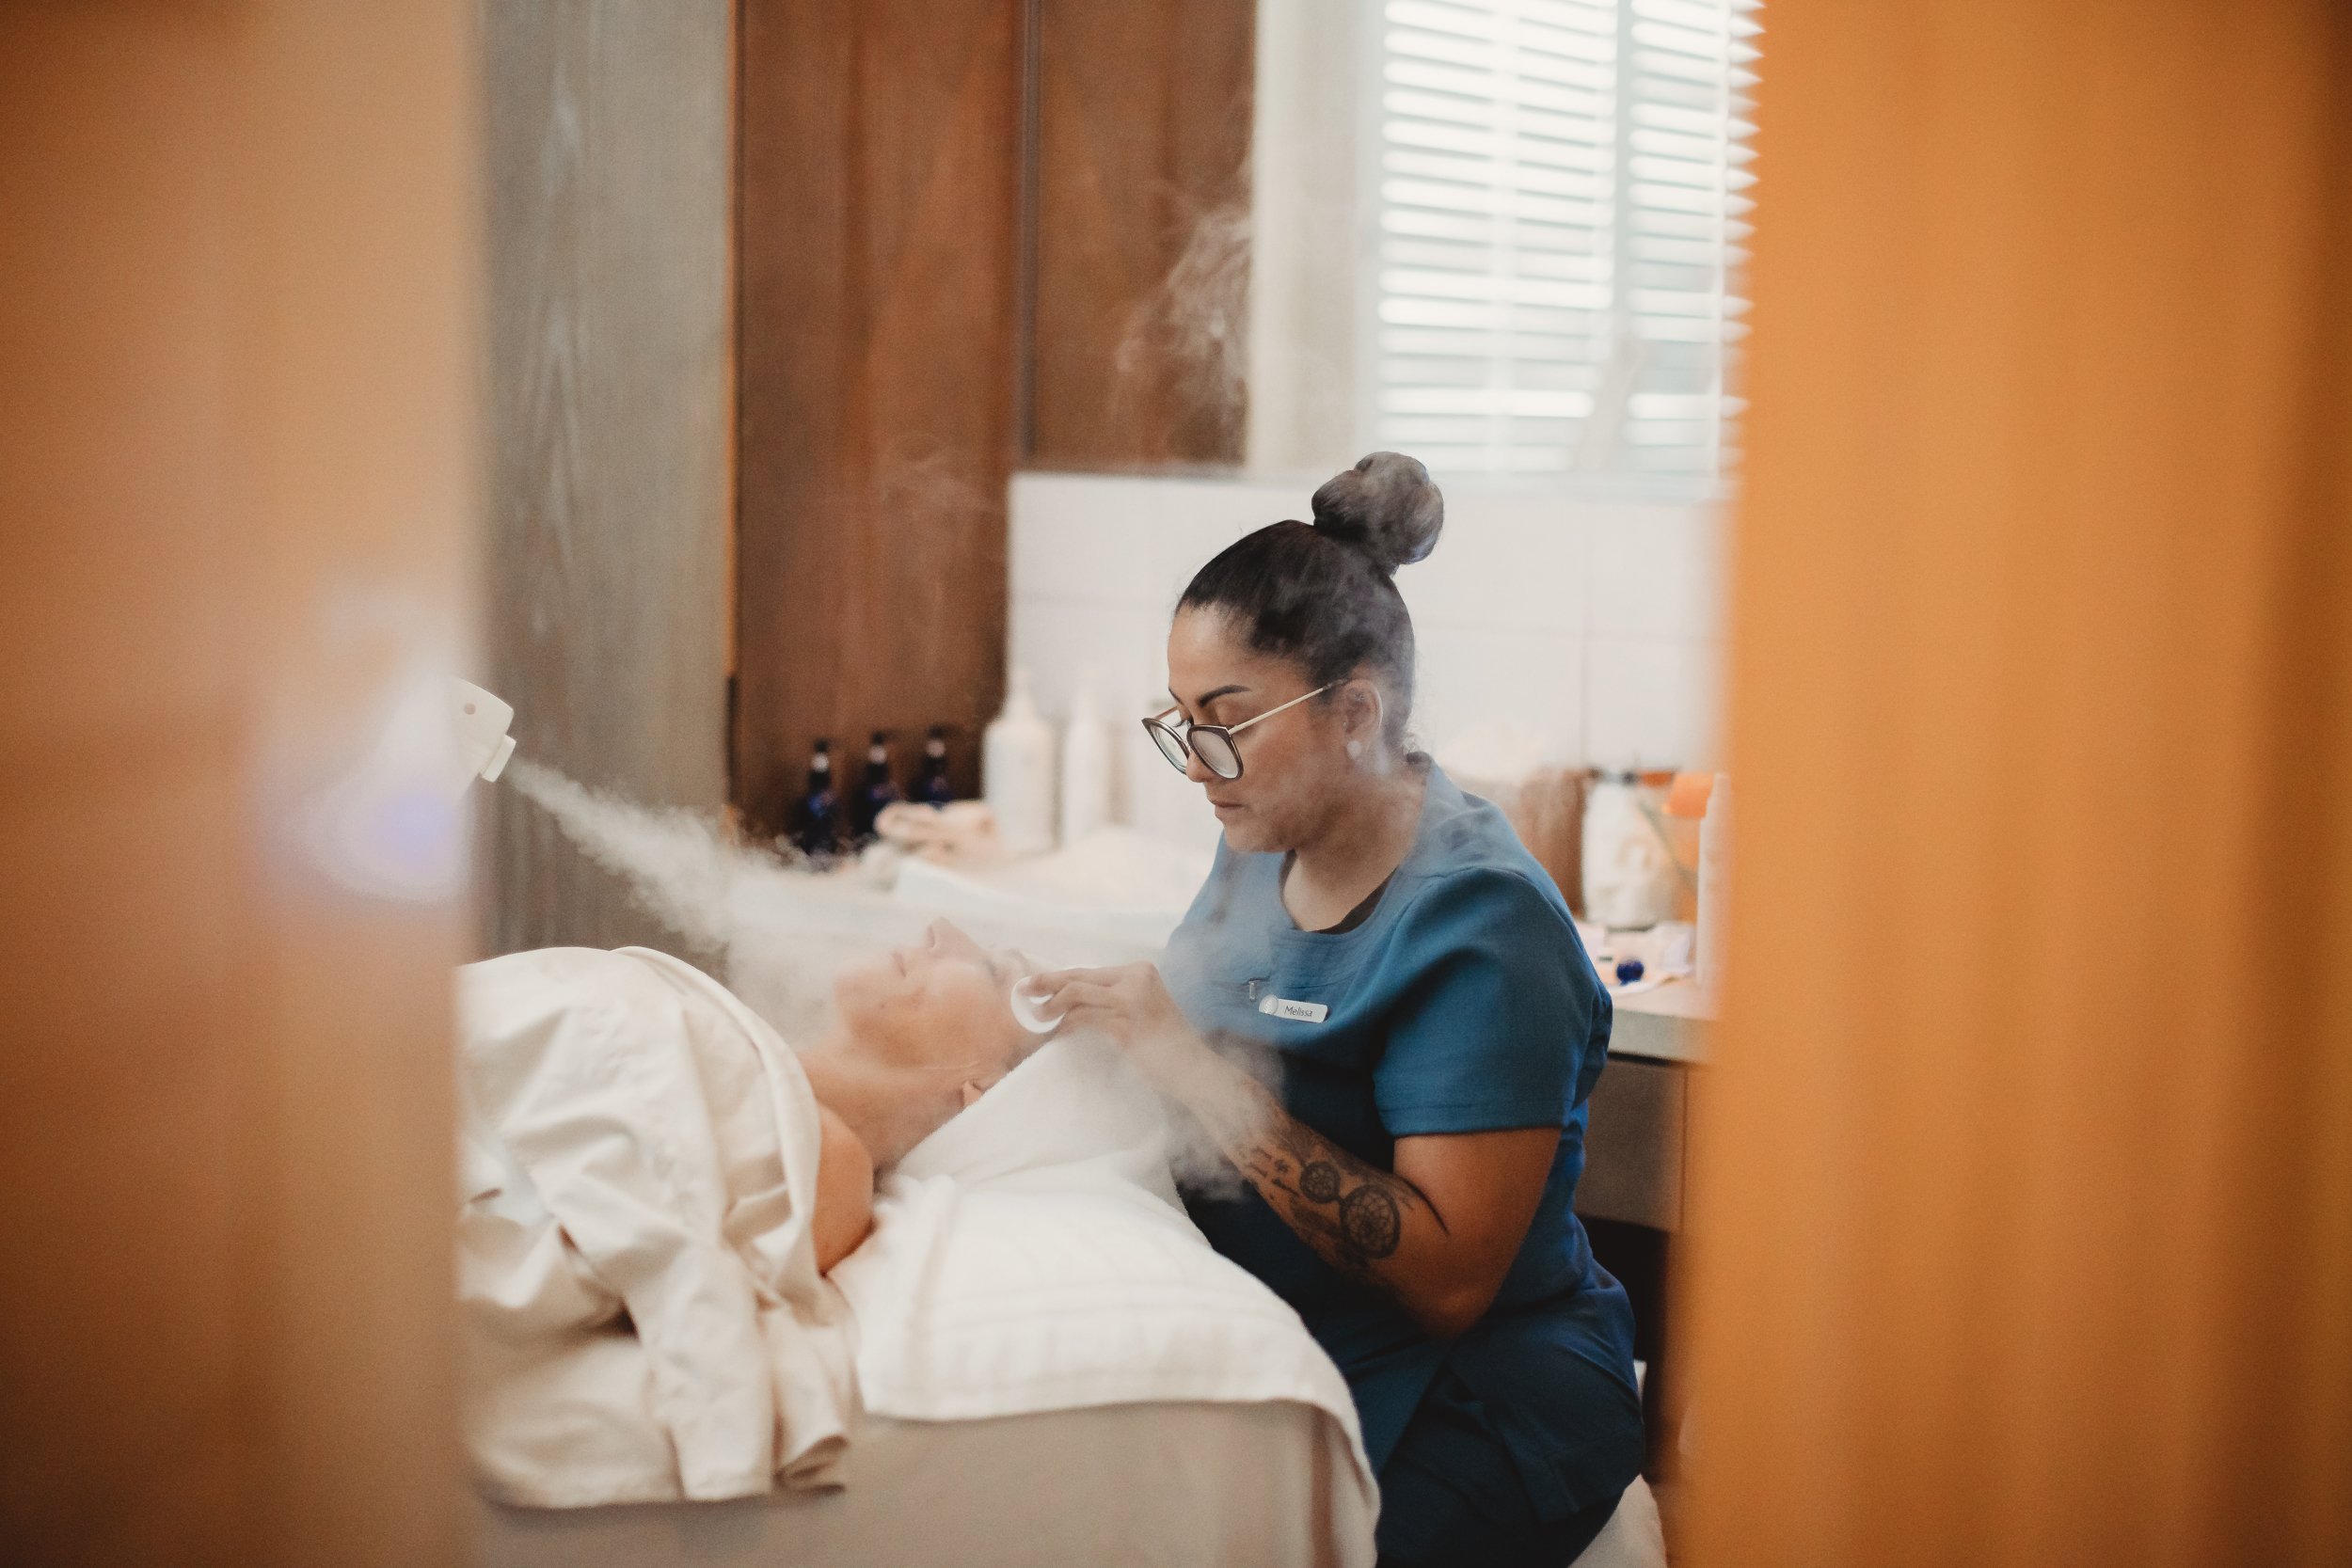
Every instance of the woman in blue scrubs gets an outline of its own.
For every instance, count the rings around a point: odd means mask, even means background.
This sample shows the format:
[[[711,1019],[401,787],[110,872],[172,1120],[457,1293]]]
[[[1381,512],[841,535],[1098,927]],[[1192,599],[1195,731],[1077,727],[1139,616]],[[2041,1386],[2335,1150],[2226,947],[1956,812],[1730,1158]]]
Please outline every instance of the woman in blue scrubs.
[[[1225,832],[1210,876],[1159,966],[1075,971],[1041,977],[1048,1011],[1114,1035],[1147,1076],[1193,1116],[1245,1179],[1238,1196],[1195,1196],[1192,1212],[1211,1242],[1290,1301],[1350,1382],[1383,1496],[1378,1539],[1383,1564],[1565,1565],[1603,1526],[1642,1463],[1643,1438],[1626,1293],[1596,1262],[1571,1201],[1583,1163],[1588,1095],[1604,1061],[1612,1011],[1556,887],[1493,806],[1461,791],[1406,738],[1415,661],[1412,626],[1392,574],[1430,553],[1442,525],[1442,499],[1419,462],[1376,452],[1315,493],[1312,524],[1282,521],[1244,537],[1200,570],[1178,605],[1168,649],[1172,707],[1146,722],[1164,752],[1205,789]]]

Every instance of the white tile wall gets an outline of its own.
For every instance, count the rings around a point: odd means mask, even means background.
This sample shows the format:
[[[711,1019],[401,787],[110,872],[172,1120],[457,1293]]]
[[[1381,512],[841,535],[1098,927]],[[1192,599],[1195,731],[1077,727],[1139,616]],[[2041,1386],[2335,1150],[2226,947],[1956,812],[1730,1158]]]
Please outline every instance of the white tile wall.
[[[1586,639],[1573,630],[1530,630],[1424,625],[1417,618],[1418,675],[1412,730],[1422,748],[1443,751],[1448,740],[1473,726],[1492,721],[1517,721],[1542,735],[1552,760],[1574,763],[1583,759],[1578,740],[1585,729]]]
[[[1721,638],[1719,514],[1710,507],[1613,507],[1597,512],[1588,522],[1593,543],[1590,565],[1590,629],[1596,633],[1629,636],[1666,636],[1703,641]]]
[[[1455,484],[1447,491],[1447,526],[1437,552],[1397,578],[1415,619],[1421,663],[1413,727],[1423,743],[1442,751],[1449,737],[1479,721],[1510,717],[1535,727],[1555,760],[1608,766],[1716,767],[1720,657],[1720,517],[1713,507],[1566,501],[1530,491]],[[1113,715],[1141,717],[1165,685],[1163,644],[1174,601],[1196,568],[1240,533],[1283,517],[1306,517],[1311,485],[1257,479],[1021,473],[1010,483],[1010,661],[1026,667],[1047,717],[1064,718],[1081,673],[1090,671]],[[1199,793],[1120,728],[1122,819],[1178,837],[1214,839],[1216,830]]]
[[[1588,759],[1602,766],[1716,768],[1719,764],[1716,715],[1721,643],[1711,639],[1613,636],[1595,633],[1587,643],[1587,699],[1584,732]]]

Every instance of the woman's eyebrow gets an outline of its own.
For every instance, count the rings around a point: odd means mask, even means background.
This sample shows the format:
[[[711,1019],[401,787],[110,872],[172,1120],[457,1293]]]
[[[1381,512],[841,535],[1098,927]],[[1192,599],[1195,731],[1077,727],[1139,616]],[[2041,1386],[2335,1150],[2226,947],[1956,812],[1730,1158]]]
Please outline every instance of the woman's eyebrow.
[[[1195,699],[1195,707],[1204,707],[1209,704],[1223,696],[1243,693],[1250,689],[1246,685],[1230,684],[1210,690]]]

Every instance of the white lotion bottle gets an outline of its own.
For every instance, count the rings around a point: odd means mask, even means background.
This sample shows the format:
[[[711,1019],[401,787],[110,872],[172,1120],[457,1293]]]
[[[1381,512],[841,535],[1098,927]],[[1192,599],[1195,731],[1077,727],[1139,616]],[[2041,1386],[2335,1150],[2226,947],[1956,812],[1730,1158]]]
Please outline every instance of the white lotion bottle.
[[[1059,815],[1060,841],[1065,847],[1076,844],[1106,824],[1111,815],[1111,740],[1099,705],[1090,672],[1079,683],[1062,739]]]
[[[1722,982],[1726,922],[1729,907],[1733,825],[1730,779],[1726,773],[1715,774],[1699,829],[1697,913],[1693,979],[1710,1000],[1717,994]]]
[[[994,816],[1005,850],[1016,856],[1039,854],[1054,847],[1054,806],[1055,738],[1052,727],[1039,713],[1031,694],[1026,668],[1017,667],[1011,673],[1009,691],[1003,712],[985,728],[982,749],[983,798]]]

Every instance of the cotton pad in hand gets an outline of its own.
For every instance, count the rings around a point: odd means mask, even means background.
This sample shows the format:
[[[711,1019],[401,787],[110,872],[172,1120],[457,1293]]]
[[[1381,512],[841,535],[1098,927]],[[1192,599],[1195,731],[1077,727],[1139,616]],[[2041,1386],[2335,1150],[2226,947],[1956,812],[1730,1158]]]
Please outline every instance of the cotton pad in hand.
[[[1053,1033],[1058,1026],[1059,1021],[1044,1017],[1041,1011],[1042,1001],[1029,990],[1027,980],[1024,979],[1013,986],[1009,998],[1010,1009],[1017,1022],[1029,1032],[1041,1036]]]

